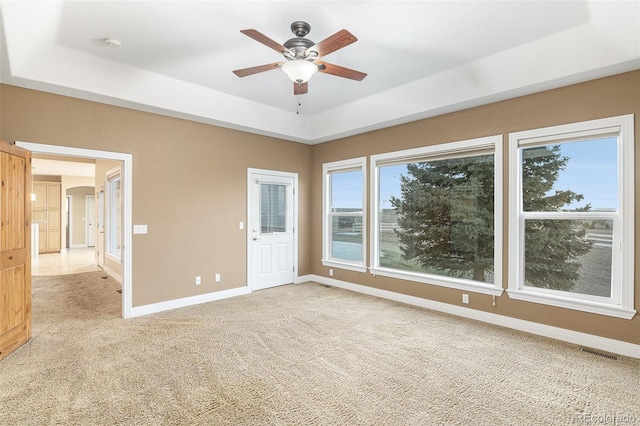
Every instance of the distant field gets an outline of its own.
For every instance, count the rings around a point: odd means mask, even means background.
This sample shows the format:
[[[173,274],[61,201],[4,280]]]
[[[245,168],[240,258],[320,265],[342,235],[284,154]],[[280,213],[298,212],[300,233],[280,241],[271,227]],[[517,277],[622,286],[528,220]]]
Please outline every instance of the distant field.
[[[594,246],[590,252],[578,259],[582,266],[579,271],[580,276],[572,292],[576,293],[607,297],[610,297],[611,267],[612,248],[608,247],[602,247]]]
[[[582,266],[579,271],[580,277],[576,282],[572,292],[597,296],[610,297],[611,267],[611,247],[606,244],[599,244],[594,246],[590,252],[578,259]],[[425,270],[415,259],[407,260],[403,258],[397,237],[393,231],[380,232],[380,250],[382,255],[380,261],[380,266],[397,269],[439,274],[438,272]],[[487,279],[489,282],[493,274],[487,274]],[[472,279],[471,274],[466,278]]]

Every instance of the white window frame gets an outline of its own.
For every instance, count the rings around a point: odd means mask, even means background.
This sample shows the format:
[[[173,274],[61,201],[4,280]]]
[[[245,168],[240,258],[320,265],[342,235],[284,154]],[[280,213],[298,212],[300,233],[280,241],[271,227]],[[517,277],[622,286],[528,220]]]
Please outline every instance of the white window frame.
[[[503,293],[502,280],[502,250],[503,240],[502,236],[503,186],[503,156],[502,152],[503,138],[501,134],[485,137],[381,154],[371,156],[371,183],[370,206],[372,214],[370,264],[370,274],[412,281],[489,295],[498,296]],[[481,283],[473,280],[381,267],[379,261],[379,231],[380,227],[379,190],[379,167],[397,164],[470,156],[474,156],[493,153],[494,160],[494,283]]]
[[[105,208],[106,212],[105,231],[105,256],[119,263],[121,262],[122,256],[122,246],[123,242],[122,235],[122,221],[120,232],[120,246],[115,253],[113,245],[117,238],[118,227],[113,225],[114,221],[121,220],[122,214],[118,208],[122,209],[122,190],[123,186],[121,168],[117,167],[106,172],[106,179]],[[113,192],[112,183],[118,180],[120,181],[120,206],[115,205],[113,198],[116,194]]]
[[[518,132],[509,134],[509,158],[510,180],[509,207],[510,212],[509,225],[509,245],[512,256],[509,262],[509,298],[627,319],[631,319],[635,315],[634,304],[634,216],[634,115],[620,116]],[[583,212],[574,214],[573,212],[522,212],[521,154],[523,148],[608,136],[618,136],[618,196],[619,204],[617,213]],[[609,219],[614,221],[612,268],[612,297],[591,296],[562,291],[524,286],[524,219],[569,219],[578,218]]]
[[[323,266],[345,269],[360,272],[366,272],[367,268],[365,264],[365,256],[367,244],[366,233],[367,220],[366,205],[366,156],[357,158],[337,161],[323,164],[323,253],[322,262]],[[354,216],[362,218],[362,261],[358,262],[335,258],[331,257],[332,237],[331,218],[334,216]],[[331,213],[331,174],[338,172],[348,172],[351,171],[362,171],[362,212],[346,213],[343,212],[337,213]]]

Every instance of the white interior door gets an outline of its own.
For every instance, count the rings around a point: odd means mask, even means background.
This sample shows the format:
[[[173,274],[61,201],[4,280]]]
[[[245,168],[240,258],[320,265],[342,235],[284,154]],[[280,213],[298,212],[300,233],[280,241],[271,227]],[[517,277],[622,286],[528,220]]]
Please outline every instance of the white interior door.
[[[258,290],[285,284],[293,283],[295,272],[296,247],[294,235],[296,218],[295,187],[297,179],[295,174],[264,171],[249,171],[249,215],[250,220],[248,232],[249,240],[249,281],[251,290]]]
[[[102,268],[104,267],[104,253],[105,249],[104,228],[104,210],[105,206],[104,199],[104,189],[100,187],[100,190],[96,193],[98,198],[97,224],[98,226],[98,243],[97,248],[98,266]]]
[[[95,247],[95,236],[96,232],[95,223],[95,196],[86,196],[86,209],[85,213],[86,227],[86,235],[87,247]]]

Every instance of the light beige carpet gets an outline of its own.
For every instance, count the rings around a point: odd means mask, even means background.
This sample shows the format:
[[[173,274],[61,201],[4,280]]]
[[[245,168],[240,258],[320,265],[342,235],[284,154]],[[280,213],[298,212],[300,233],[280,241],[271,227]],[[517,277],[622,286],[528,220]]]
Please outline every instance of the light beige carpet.
[[[129,320],[121,320],[119,285],[99,272],[57,277],[37,277],[33,283],[33,340],[0,363],[0,425],[96,425],[428,425],[432,424],[543,425],[587,424],[587,416],[626,416],[640,424],[640,361],[622,357],[614,360],[583,352],[575,346],[312,283],[285,286],[230,299]]]

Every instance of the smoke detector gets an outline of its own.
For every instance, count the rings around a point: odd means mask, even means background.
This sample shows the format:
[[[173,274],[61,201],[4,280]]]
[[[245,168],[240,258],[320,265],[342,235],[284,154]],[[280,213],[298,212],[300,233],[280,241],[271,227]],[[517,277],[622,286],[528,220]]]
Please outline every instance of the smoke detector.
[[[104,39],[104,42],[108,47],[113,48],[120,48],[122,44],[121,43],[119,40],[112,38],[108,38]]]

